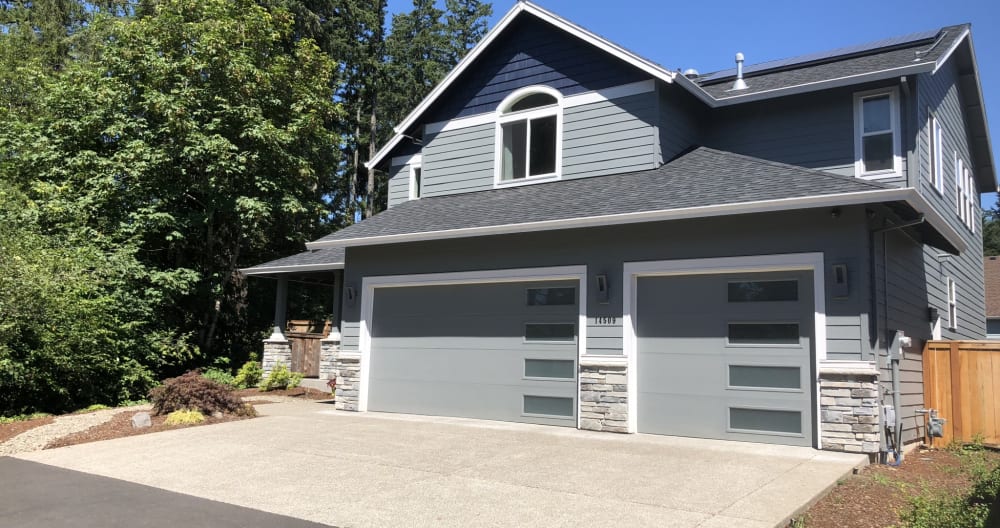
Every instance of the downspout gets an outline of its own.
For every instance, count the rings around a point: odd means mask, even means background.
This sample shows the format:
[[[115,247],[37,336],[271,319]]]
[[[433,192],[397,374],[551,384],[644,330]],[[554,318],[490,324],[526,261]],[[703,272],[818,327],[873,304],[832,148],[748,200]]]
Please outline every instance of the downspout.
[[[883,269],[883,310],[882,317],[884,334],[879,335],[879,342],[887,342],[887,353],[891,375],[891,387],[892,405],[894,412],[893,445],[895,453],[894,465],[899,465],[902,460],[902,449],[901,445],[902,437],[902,424],[900,375],[901,344],[899,334],[895,334],[892,341],[888,341],[888,324],[889,319],[888,288],[887,233],[922,224],[926,221],[923,214],[918,219],[898,225],[877,229],[871,231],[872,238],[881,233]],[[889,450],[882,439],[883,454],[887,454]],[[877,296],[877,291],[873,283],[873,297]],[[880,423],[884,423],[883,418],[880,414]]]

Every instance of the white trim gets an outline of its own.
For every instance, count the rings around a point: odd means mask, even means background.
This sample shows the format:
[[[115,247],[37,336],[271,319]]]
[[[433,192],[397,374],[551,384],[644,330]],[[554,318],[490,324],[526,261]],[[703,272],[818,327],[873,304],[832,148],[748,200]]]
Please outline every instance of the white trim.
[[[951,277],[947,277],[946,285],[947,289],[948,319],[948,328],[953,331],[958,330],[958,307],[957,284],[955,280]]]
[[[361,289],[361,314],[359,324],[360,333],[359,337],[358,356],[360,360],[360,387],[358,397],[358,411],[367,411],[370,380],[371,344],[371,333],[370,322],[373,316],[375,289],[380,288],[464,284],[491,284],[496,283],[565,280],[578,280],[578,363],[586,348],[587,310],[587,296],[586,265],[568,266],[492,270],[404,275],[363,277]],[[575,411],[579,428],[579,374],[577,374],[577,407]]]
[[[929,160],[928,175],[933,186],[939,195],[944,195],[944,130],[942,125],[934,113],[928,109],[928,130]]]
[[[637,338],[633,318],[637,311],[637,279],[641,276],[663,276],[806,270],[813,272],[814,328],[815,370],[819,372],[820,363],[826,360],[827,346],[825,278],[825,262],[823,252],[779,254],[753,256],[632,262],[624,262],[623,275],[623,353],[629,360],[628,411],[628,432],[636,432],[638,423]],[[816,429],[815,447],[821,446],[821,438],[819,396],[819,382],[818,377],[815,381],[815,406],[814,421]]]
[[[952,44],[947,51],[937,58],[931,71],[932,74],[936,73],[948,60],[966,38],[970,37],[970,30],[966,27],[960,35]],[[978,72],[978,67],[974,70]]]
[[[852,360],[828,360],[820,361],[818,374],[848,374],[871,375],[879,375],[878,367],[874,361]]]
[[[662,81],[672,83],[677,74],[628,51],[621,47],[557,16],[550,12],[534,4],[524,0],[519,0],[484,37],[402,121],[394,130],[397,134],[365,164],[367,168],[378,163],[401,141],[403,132],[412,127],[423,114],[506,29],[522,12],[529,13],[558,28],[600,49]]]
[[[899,91],[897,87],[854,92],[854,122],[855,176],[865,178],[877,178],[898,177],[902,176],[901,127],[900,122],[900,112]],[[866,135],[864,128],[863,103],[865,99],[879,97],[889,95],[890,120],[888,133],[892,135],[893,163],[893,168],[873,171],[866,170],[863,157],[863,139]],[[887,131],[879,131],[871,134],[883,135]]]
[[[492,235],[614,225],[741,214],[772,212],[811,208],[854,205],[898,201],[905,201],[918,212],[924,214],[928,223],[943,234],[945,238],[961,252],[966,251],[967,245],[961,234],[946,221],[914,187],[900,188],[758,201],[638,212],[509,224],[346,239],[320,240],[307,243],[309,250],[330,247],[347,247],[470,237]]]
[[[652,92],[655,90],[655,81],[651,79],[582,93],[564,96],[562,107],[567,108],[609,101],[615,99]],[[494,123],[496,119],[497,113],[493,111],[450,120],[431,123],[424,125],[424,134],[432,134]],[[394,164],[397,158],[393,158]]]
[[[561,179],[562,169],[563,117],[563,97],[559,91],[545,85],[533,85],[516,90],[503,99],[495,111],[494,154],[494,188],[531,184]],[[530,168],[530,152],[532,127],[531,122],[535,119],[555,117],[556,121],[554,163],[554,172],[536,175],[527,174]],[[503,126],[510,123],[524,122],[526,127],[525,146],[525,178],[503,180]],[[523,97],[538,93],[548,95],[556,99],[556,104],[519,111],[505,111]]]
[[[422,164],[419,162],[409,164],[408,195],[410,200],[415,200],[420,198],[422,194],[423,181]],[[418,180],[415,173],[419,170],[421,173],[421,178]]]
[[[285,273],[315,271],[344,269],[344,262],[336,262],[332,263],[312,264],[296,265],[274,266],[244,268],[238,270],[247,276],[261,275],[273,273]]]
[[[420,153],[407,156],[400,156],[391,158],[390,162],[390,166],[403,166],[415,163],[420,164],[422,160],[422,155]]]

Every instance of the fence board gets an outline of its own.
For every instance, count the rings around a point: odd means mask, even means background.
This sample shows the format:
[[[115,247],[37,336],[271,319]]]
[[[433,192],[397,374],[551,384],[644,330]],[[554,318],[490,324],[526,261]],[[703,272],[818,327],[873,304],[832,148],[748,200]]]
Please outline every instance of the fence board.
[[[954,441],[969,442],[980,438],[987,444],[1000,445],[1000,362],[1000,343],[979,341],[931,341],[926,344],[924,354],[924,401],[927,408],[937,409],[941,417],[946,419],[943,438],[936,441],[940,446]]]

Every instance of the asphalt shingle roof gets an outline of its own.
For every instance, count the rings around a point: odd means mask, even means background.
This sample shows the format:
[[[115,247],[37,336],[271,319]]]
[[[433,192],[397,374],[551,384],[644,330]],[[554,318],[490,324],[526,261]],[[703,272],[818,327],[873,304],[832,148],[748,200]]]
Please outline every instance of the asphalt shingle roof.
[[[405,202],[361,222],[321,238],[315,242],[348,241],[374,237],[583,218],[801,197],[891,189],[883,184],[716,150],[700,146],[657,169],[435,197],[426,197]]]
[[[703,75],[699,84],[709,95],[720,100],[778,89],[802,85],[926,63],[932,63],[946,53],[969,26],[965,25],[946,26],[928,39],[926,33],[914,34],[914,40],[901,42],[897,39],[892,46],[880,48],[876,47],[846,54],[838,54],[834,51],[820,59],[798,61],[794,58],[775,62],[782,65],[775,68],[767,68],[767,63],[749,66],[745,70],[744,78],[748,89],[736,91],[731,90],[735,75],[735,69]],[[930,52],[917,56],[916,52],[927,51],[939,36],[941,40]]]
[[[326,248],[314,250],[309,250],[293,255],[257,265],[243,270],[243,272],[252,275],[260,273],[264,273],[273,272],[273,270],[264,271],[269,268],[280,267],[303,266],[334,264],[342,264],[345,260],[345,250],[342,246],[333,248]]]

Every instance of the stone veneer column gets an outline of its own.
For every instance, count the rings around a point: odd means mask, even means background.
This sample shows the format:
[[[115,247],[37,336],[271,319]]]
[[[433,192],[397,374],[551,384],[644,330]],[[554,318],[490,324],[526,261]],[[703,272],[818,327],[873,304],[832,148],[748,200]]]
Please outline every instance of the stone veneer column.
[[[319,369],[318,377],[322,380],[327,380],[336,379],[336,357],[340,349],[341,338],[339,332],[333,333],[330,335],[320,340]]]
[[[627,366],[622,358],[591,358],[583,357],[580,363],[580,429],[624,433],[628,433],[628,417]]]
[[[276,366],[283,365],[291,369],[291,355],[292,357],[291,343],[279,333],[276,333],[264,341],[264,350],[262,359],[263,377],[266,378]]]
[[[880,446],[879,415],[879,373],[875,367],[865,368],[842,368],[821,366],[819,379],[820,389],[821,428],[822,450],[875,454],[879,452]]]
[[[356,352],[346,352],[341,350],[335,356],[333,374],[336,380],[335,399],[335,410],[358,411],[361,369],[360,354]]]

